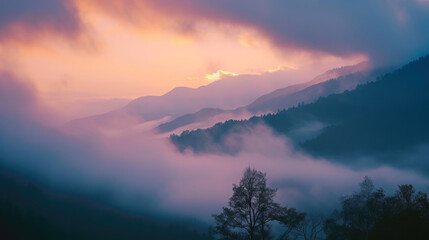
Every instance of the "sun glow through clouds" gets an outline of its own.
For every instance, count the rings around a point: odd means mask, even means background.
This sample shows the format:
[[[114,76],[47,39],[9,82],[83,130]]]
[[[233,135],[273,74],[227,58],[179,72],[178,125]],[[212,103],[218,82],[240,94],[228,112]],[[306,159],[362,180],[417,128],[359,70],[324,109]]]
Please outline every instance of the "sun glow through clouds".
[[[222,70],[219,70],[215,72],[210,74],[206,74],[205,78],[208,80],[213,81],[219,80],[220,79],[224,76],[238,76],[239,74]]]

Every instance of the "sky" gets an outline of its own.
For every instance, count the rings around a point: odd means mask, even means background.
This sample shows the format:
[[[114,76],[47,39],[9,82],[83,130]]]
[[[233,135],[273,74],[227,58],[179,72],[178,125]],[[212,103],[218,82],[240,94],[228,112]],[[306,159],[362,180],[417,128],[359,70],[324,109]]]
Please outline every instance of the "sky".
[[[429,29],[429,2],[422,0],[391,0],[348,2],[337,0],[303,2],[296,0],[281,1],[275,0],[227,1],[193,0],[177,1],[163,0],[159,1],[141,0],[43,0],[35,2],[31,0],[18,0],[14,1],[0,0],[0,69],[20,76],[32,82],[48,104],[58,111],[67,106],[73,116],[103,111],[106,107],[79,113],[83,103],[105,100],[117,100],[132,99],[147,95],[161,95],[178,86],[196,87],[208,84],[226,75],[257,74],[277,70],[306,72],[309,79],[329,69],[368,60],[377,65],[393,65],[402,64],[428,51]],[[292,78],[284,84],[297,83]],[[115,108],[121,105],[116,101],[111,108]]]
[[[210,1],[185,1],[182,6],[174,7],[177,2],[151,1],[43,0],[36,3],[29,0],[8,1],[2,0],[1,4],[0,17],[0,70],[15,74],[32,82],[48,104],[60,112],[65,107],[71,111],[75,110],[75,115],[90,114],[91,110],[78,113],[83,103],[105,100],[109,100],[113,109],[121,105],[118,101],[148,95],[161,95],[178,86],[195,87],[206,85],[227,75],[254,74],[276,71],[300,71],[306,73],[308,80],[328,69],[357,63],[368,59],[368,53],[361,51],[349,51],[345,53],[322,48],[317,49],[309,44],[299,45],[292,42],[285,44],[279,42],[279,30],[285,27],[258,21],[266,16],[267,12],[259,12],[257,5],[266,5],[266,11],[273,11],[273,18],[279,17],[271,3],[256,2],[250,7],[243,3],[243,11],[256,11],[254,19],[247,16],[239,16],[238,2],[231,7],[228,2],[220,2],[214,6]],[[294,79],[287,79],[285,85],[298,82]],[[99,107],[98,113],[109,108]],[[271,30],[262,25],[270,25]]]

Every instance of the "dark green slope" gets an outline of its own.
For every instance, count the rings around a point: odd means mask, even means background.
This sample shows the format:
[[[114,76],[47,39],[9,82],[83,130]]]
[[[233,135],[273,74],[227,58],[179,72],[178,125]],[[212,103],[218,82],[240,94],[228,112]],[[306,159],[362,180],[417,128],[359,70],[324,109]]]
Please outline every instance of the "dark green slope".
[[[172,142],[182,151],[188,148],[196,152],[214,152],[221,151],[232,155],[240,151],[240,138],[246,137],[256,125],[262,123],[272,128],[275,133],[289,135],[295,142],[296,146],[314,155],[327,157],[360,154],[373,154],[401,150],[429,142],[429,55],[414,61],[391,73],[379,77],[377,81],[358,86],[355,90],[329,96],[318,100],[314,103],[293,108],[276,113],[253,118],[242,121],[227,121],[223,123],[219,123],[209,129],[183,132],[181,135],[171,135]],[[321,123],[324,127],[313,138],[303,140],[290,133],[315,123]],[[229,141],[224,141],[230,138],[230,133],[240,133],[234,135],[237,140],[232,146]]]

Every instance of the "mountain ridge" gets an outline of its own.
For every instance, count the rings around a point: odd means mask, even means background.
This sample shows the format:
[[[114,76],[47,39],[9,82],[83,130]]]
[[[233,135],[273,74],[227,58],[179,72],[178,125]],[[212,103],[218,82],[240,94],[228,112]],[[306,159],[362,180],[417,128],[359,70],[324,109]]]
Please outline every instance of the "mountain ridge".
[[[324,93],[309,93],[308,95],[314,98],[306,98],[299,95],[295,100],[293,96],[287,99],[282,99],[282,102],[279,107],[272,109],[263,109],[259,106],[265,103],[267,105],[274,105],[270,101],[275,100],[275,96],[287,98],[290,95],[295,94],[309,87],[332,80],[331,77],[348,75],[369,69],[369,63],[363,62],[356,65],[342,67],[329,70],[324,73],[317,76],[308,82],[292,85],[275,90],[258,98],[249,104],[232,110],[224,110],[209,114],[203,114],[203,112],[209,111],[204,108],[194,113],[189,113],[178,117],[170,121],[160,124],[157,128],[158,131],[163,132],[168,132],[187,125],[200,121],[204,121],[221,114],[228,114],[228,116],[233,116],[242,117],[243,114],[248,112],[254,114],[261,113],[274,112],[279,109],[283,109],[294,106],[300,102],[307,102],[315,100]],[[358,83],[362,83],[366,81],[364,77],[362,77],[355,83],[351,82],[349,85],[343,89],[353,89]],[[332,89],[332,91],[327,90],[328,93],[336,92],[341,90]]]
[[[181,87],[177,87],[170,91],[160,96],[146,96],[140,97],[130,102],[123,108],[89,117],[78,119],[71,121],[69,125],[74,125],[87,122],[97,124],[107,122],[111,122],[110,118],[114,120],[124,115],[128,115],[140,119],[141,122],[148,121],[159,120],[165,117],[177,117],[192,112],[198,111],[204,108],[215,108],[232,109],[246,104],[252,101],[256,98],[271,91],[287,85],[288,80],[293,79],[295,73],[291,72],[275,72],[273,73],[265,73],[261,75],[250,75],[228,76],[219,80],[206,85],[195,88]],[[231,94],[230,90],[241,88],[241,91]]]
[[[274,114],[269,114],[240,121],[230,120],[223,123],[218,123],[210,128],[183,132],[179,135],[171,134],[170,139],[180,151],[190,149],[197,153],[205,152],[235,154],[240,153],[239,145],[229,146],[223,141],[232,133],[246,137],[258,124],[264,124],[273,130],[275,134],[290,136],[291,131],[298,131],[309,124],[322,123],[323,127],[317,135],[305,140],[292,139],[296,148],[317,157],[334,158],[355,155],[375,154],[383,152],[398,151],[422,144],[429,143],[429,108],[429,98],[426,94],[429,90],[429,55],[411,62],[392,72],[381,76],[377,81],[360,85],[354,90],[321,98],[313,103],[291,108]]]

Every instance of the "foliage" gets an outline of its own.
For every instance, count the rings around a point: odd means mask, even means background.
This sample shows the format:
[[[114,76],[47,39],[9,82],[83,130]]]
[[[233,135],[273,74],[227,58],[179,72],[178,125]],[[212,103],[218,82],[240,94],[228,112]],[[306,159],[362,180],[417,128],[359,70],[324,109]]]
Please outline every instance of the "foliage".
[[[420,192],[416,194],[413,185],[399,185],[396,193],[392,196],[386,196],[384,190],[380,188],[376,189],[370,179],[366,177],[360,185],[360,191],[345,197],[341,200],[341,209],[334,211],[332,215],[325,223],[324,230],[327,236],[327,240],[349,240],[372,239],[376,240],[391,239],[429,239],[429,199],[427,194]]]

